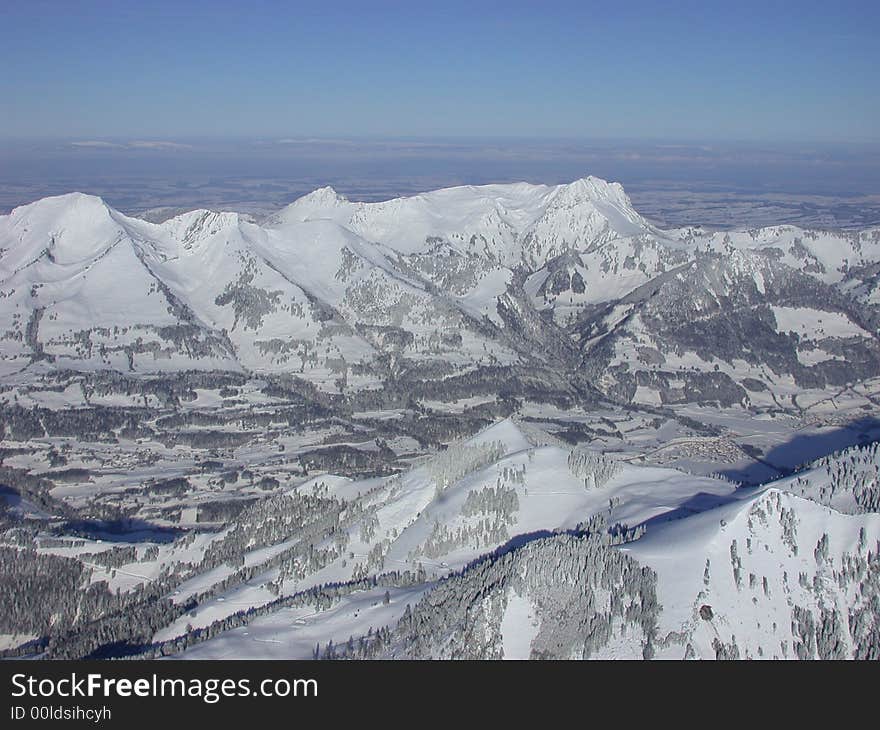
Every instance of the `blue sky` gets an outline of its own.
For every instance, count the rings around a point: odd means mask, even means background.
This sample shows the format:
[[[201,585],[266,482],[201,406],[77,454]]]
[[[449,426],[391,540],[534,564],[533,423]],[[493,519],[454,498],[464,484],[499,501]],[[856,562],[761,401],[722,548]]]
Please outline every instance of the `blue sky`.
[[[347,136],[420,137],[468,136],[880,142],[880,2],[865,2],[623,2],[367,2],[210,2],[1,0],[0,17],[0,137],[141,138]]]

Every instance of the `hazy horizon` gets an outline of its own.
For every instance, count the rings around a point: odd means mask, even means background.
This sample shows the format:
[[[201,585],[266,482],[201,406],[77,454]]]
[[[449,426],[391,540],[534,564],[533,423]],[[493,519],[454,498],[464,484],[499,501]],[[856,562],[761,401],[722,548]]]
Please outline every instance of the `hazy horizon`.
[[[182,138],[157,140],[120,137],[99,140],[80,138],[0,142],[0,213],[48,195],[77,191],[96,194],[123,212],[137,214],[156,208],[218,208],[265,214],[324,184],[356,200],[378,200],[464,184],[518,182],[556,184],[591,175],[622,183],[640,212],[665,225],[702,224],[719,227],[789,223],[827,227],[860,227],[880,222],[880,145],[622,140],[439,138],[322,138],[224,139]]]

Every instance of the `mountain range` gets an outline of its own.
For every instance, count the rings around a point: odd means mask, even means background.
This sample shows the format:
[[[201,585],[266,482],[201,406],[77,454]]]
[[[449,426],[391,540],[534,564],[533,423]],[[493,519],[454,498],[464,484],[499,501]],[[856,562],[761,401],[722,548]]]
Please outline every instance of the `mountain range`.
[[[638,213],[621,186],[591,177],[560,186],[515,184],[456,187],[378,203],[352,202],[330,188],[318,189],[261,220],[241,213],[195,210],[157,222],[124,215],[94,196],[75,193],[39,200],[0,217],[0,606],[0,655],[52,658],[164,657],[203,658],[879,658],[880,639],[880,228],[845,233],[781,226],[749,230],[659,227]]]
[[[240,214],[195,210],[157,224],[123,215],[94,196],[72,194],[40,200],[0,217],[0,368],[6,377],[53,370],[111,370],[139,374],[193,370],[294,374],[328,393],[350,393],[392,386],[401,380],[435,381],[493,370],[505,373],[496,382],[536,380],[558,400],[575,401],[599,397],[646,405],[709,402],[790,407],[805,392],[838,389],[880,373],[877,333],[880,311],[880,228],[844,233],[777,227],[721,233],[695,228],[661,230],[637,213],[621,186],[592,177],[557,186],[521,184],[458,187],[377,203],[351,202],[328,187],[313,191],[261,222]]]

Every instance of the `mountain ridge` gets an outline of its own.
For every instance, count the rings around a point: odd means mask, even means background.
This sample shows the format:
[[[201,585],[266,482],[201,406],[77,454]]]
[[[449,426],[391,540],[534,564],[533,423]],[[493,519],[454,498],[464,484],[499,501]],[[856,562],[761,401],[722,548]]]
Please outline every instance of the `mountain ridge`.
[[[352,202],[328,186],[301,197],[260,223],[235,213],[194,210],[155,224],[123,215],[96,197],[74,192],[21,206],[0,219],[0,365],[3,373],[25,373],[35,359],[74,368],[166,373],[183,367],[295,373],[326,391],[355,391],[389,386],[388,362],[405,363],[408,371],[462,376],[486,367],[549,369],[571,379],[579,368],[606,397],[647,404],[718,400],[729,404],[754,400],[743,382],[761,382],[770,390],[787,388],[787,377],[820,390],[880,373],[880,297],[875,269],[880,266],[880,229],[835,234],[783,226],[727,232],[657,228],[637,213],[621,184],[588,177],[557,186],[520,183],[453,187],[377,203]],[[821,335],[796,323],[782,331],[778,319],[837,322]],[[683,336],[682,328],[703,327],[703,345]],[[756,351],[750,340],[766,343]]]

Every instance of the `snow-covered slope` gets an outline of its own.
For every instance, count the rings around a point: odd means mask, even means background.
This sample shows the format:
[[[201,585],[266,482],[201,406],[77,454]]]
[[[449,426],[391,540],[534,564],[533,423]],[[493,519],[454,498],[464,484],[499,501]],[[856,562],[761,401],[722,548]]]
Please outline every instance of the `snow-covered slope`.
[[[9,633],[48,638],[34,648],[53,658],[117,655],[196,658],[708,658],[880,658],[880,464],[877,444],[848,449],[762,487],[740,487],[720,477],[700,477],[674,469],[632,465],[621,455],[563,443],[534,423],[509,417],[420,458],[400,472],[353,478],[307,469],[290,480],[297,458],[285,463],[273,446],[260,451],[260,435],[239,449],[196,462],[177,437],[170,438],[163,466],[127,436],[103,447],[113,459],[102,472],[81,469],[101,446],[87,443],[82,462],[56,438],[48,455],[51,469],[37,478],[17,468],[33,457],[24,449],[5,449],[2,477],[18,490],[0,490],[9,520],[0,534],[3,597],[31,597],[38,584],[42,601],[10,600],[2,624]],[[126,534],[126,541],[101,540],[92,524],[101,491],[153,519],[170,514],[181,529],[158,535],[147,525]],[[332,466],[341,468],[354,452],[342,445],[324,450]],[[186,408],[158,420],[185,422]],[[249,408],[238,416],[249,420],[262,414]],[[143,498],[154,508],[148,513],[137,508]]]
[[[590,177],[568,184],[553,186],[518,184],[456,187],[378,203],[352,203],[330,188],[322,188],[298,200],[271,218],[270,224],[312,220],[331,220],[348,228],[366,239],[380,243],[404,255],[420,253],[442,242],[463,252],[509,266],[525,262],[535,269],[568,250],[584,251],[613,239],[655,231],[636,211],[620,185]]]
[[[152,225],[123,217],[95,197],[73,194],[45,200],[17,209],[0,221],[0,288],[2,292],[3,368],[5,372],[26,367],[29,363],[48,361],[60,368],[135,370],[159,370],[188,368],[239,369],[233,350],[221,333],[207,326],[151,267],[150,259],[159,254]]]
[[[658,625],[659,655],[671,658],[878,658],[880,619],[876,604],[880,596],[880,514],[845,515],[771,486],[754,497],[651,532],[627,550],[640,563],[650,567],[658,573],[658,599],[663,607]]]
[[[729,493],[722,504],[692,500],[689,507],[648,522],[646,534],[607,533],[607,518],[584,523],[585,533],[531,532],[502,552],[476,561],[415,600],[389,630],[375,631],[356,642],[324,647],[325,656],[435,658],[791,658],[880,658],[880,515],[871,510],[848,515],[790,492],[794,480],[784,480],[765,487]],[[853,463],[874,478],[857,488],[877,499],[877,449],[846,451],[803,473],[799,483],[822,482],[825,494],[853,491]]]
[[[33,203],[0,218],[0,361],[3,373],[41,374],[48,369],[116,369],[139,373],[201,369],[296,374],[326,391],[394,390],[402,377],[425,382],[503,368],[513,377],[540,369],[544,382],[582,382],[581,391],[649,405],[707,402],[762,407],[790,400],[793,388],[823,391],[880,374],[880,301],[875,297],[880,267],[880,232],[830,233],[783,227],[713,234],[699,229],[659,230],[638,214],[620,185],[591,177],[558,186],[519,184],[456,187],[377,203],[351,202],[328,187],[302,197],[259,224],[237,214],[192,211],[156,224],[124,216],[94,197],[74,193]]]
[[[536,444],[513,420],[504,420],[436,455],[409,472],[384,479],[357,481],[320,477],[297,488],[288,498],[332,500],[348,506],[339,532],[316,546],[327,551],[319,566],[310,567],[302,562],[291,570],[269,571],[257,582],[272,581],[279,595],[291,594],[327,582],[351,581],[388,571],[407,571],[439,576],[464,568],[480,557],[529,536],[577,530],[596,513],[610,513],[615,521],[637,524],[680,509],[689,510],[722,502],[734,491],[732,483],[719,479],[695,477],[670,469],[636,467],[614,461],[595,452]],[[243,515],[217,539],[213,550],[227,550],[241,535],[253,541],[244,561],[268,558],[259,535],[272,520],[289,518],[264,509]],[[265,589],[235,588],[231,594],[225,594],[161,634],[159,639],[172,639],[185,623],[203,627],[227,614],[244,600],[258,603],[269,596]],[[178,600],[183,600],[194,591],[211,587],[202,577],[191,586],[184,585]],[[285,509],[298,518],[289,501],[281,500],[274,509]],[[218,582],[228,575],[222,571],[213,578]],[[274,550],[290,545],[281,540]]]

